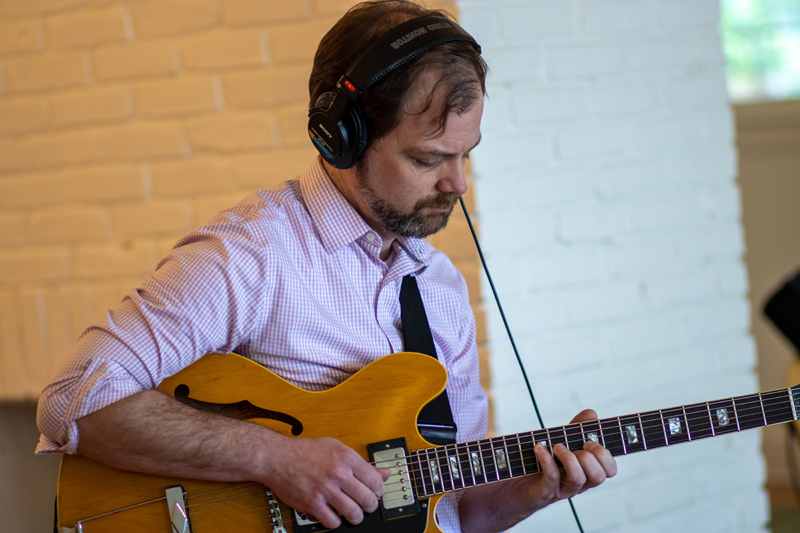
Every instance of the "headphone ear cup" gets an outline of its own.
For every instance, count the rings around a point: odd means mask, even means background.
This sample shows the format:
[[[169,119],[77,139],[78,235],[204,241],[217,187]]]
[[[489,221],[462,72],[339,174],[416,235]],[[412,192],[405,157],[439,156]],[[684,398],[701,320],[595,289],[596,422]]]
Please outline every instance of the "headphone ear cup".
[[[369,139],[368,128],[360,104],[350,106],[350,113],[353,126],[350,146],[351,145],[353,152],[353,157],[352,162],[347,167],[352,166],[364,155]]]

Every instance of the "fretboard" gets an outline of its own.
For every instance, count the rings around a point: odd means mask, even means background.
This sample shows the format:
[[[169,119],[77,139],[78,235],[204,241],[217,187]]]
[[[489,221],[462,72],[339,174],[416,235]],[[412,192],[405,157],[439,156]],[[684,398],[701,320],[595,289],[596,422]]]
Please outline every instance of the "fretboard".
[[[800,385],[795,387],[664,409],[479,440],[418,450],[410,454],[409,463],[417,495],[421,498],[540,472],[540,467],[533,451],[535,444],[542,443],[552,452],[553,446],[562,443],[572,451],[582,449],[584,443],[590,440],[601,443],[614,457],[765,426],[797,420],[800,412]]]

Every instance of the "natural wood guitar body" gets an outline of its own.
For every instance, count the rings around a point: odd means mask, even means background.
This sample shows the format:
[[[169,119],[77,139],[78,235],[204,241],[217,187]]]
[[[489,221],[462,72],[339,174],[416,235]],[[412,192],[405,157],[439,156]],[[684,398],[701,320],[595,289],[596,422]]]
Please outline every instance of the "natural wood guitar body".
[[[192,399],[219,404],[233,404],[246,400],[260,408],[287,414],[299,420],[303,429],[298,438],[333,437],[350,446],[368,460],[367,444],[405,436],[410,451],[432,446],[419,436],[415,421],[420,409],[443,390],[446,380],[446,371],[438,361],[426,355],[402,353],[381,359],[367,366],[339,386],[320,392],[309,392],[294,386],[254,362],[236,355],[211,354],[163,382],[157,389],[172,397],[178,384],[188,385]],[[229,533],[250,533],[273,532],[263,486],[253,484],[208,482],[160,477],[123,471],[104,466],[77,455],[67,456],[62,460],[58,488],[58,527],[72,528],[78,521],[151,500],[164,498],[164,487],[182,485],[187,492],[194,533],[220,532]],[[167,506],[162,500],[84,522],[85,533],[172,532]],[[286,435],[291,435],[291,425],[277,420],[259,418],[251,421]],[[428,506],[427,533],[440,532],[433,519],[435,504],[441,496],[432,496]],[[284,524],[288,532],[293,531],[289,510],[281,504]]]

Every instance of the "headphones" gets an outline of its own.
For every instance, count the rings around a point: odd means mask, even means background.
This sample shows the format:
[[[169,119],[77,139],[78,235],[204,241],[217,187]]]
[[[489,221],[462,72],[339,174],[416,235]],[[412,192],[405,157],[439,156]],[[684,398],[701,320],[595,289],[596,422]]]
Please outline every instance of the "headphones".
[[[363,93],[390,73],[439,44],[457,41],[469,42],[480,54],[481,49],[477,42],[459,25],[447,18],[438,16],[422,16],[408,21],[390,30],[380,37],[362,52],[336,84],[336,90],[322,94],[309,112],[308,134],[324,160],[336,168],[345,169],[352,167],[364,153],[369,139],[369,134],[362,108],[359,101]]]

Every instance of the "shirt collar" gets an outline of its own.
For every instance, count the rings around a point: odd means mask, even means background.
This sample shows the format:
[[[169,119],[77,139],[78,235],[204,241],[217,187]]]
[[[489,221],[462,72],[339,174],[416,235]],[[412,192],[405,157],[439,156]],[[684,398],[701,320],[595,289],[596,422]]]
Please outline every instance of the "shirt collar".
[[[321,241],[327,252],[332,254],[373,230],[341,193],[329,177],[318,156],[309,168],[300,178],[300,187],[303,198],[320,236]],[[410,237],[398,237],[393,245],[397,254],[402,250],[404,255],[409,255],[412,260],[425,266],[430,264],[431,259],[428,247],[421,238]]]

